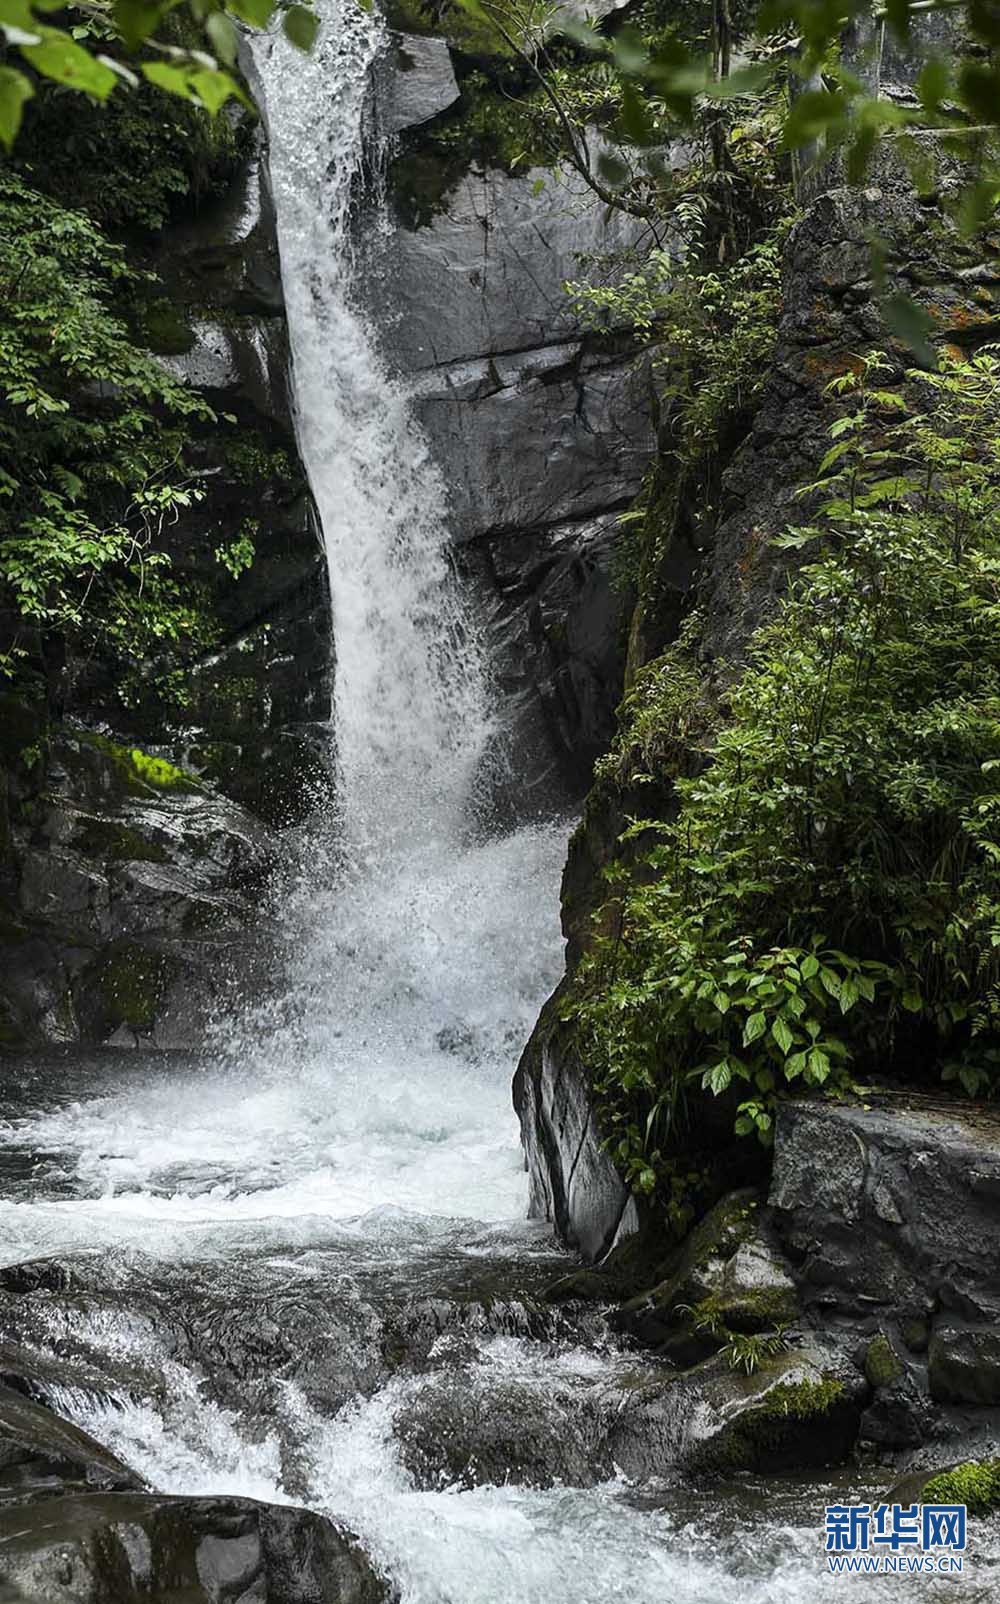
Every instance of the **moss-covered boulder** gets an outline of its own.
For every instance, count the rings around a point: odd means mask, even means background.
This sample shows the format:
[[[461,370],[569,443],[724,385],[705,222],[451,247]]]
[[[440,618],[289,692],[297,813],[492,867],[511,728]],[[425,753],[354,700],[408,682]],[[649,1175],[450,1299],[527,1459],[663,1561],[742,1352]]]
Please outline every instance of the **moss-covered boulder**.
[[[854,1446],[868,1389],[864,1380],[831,1349],[810,1346],[764,1356],[750,1372],[733,1364],[733,1356],[721,1353],[675,1378],[639,1386],[621,1410],[612,1437],[613,1460],[630,1476],[660,1475],[668,1465],[679,1464],[695,1472],[774,1471],[827,1467],[844,1462]]]
[[[971,1514],[982,1516],[1000,1510],[1000,1459],[963,1462],[938,1473],[925,1482],[921,1490],[921,1501],[942,1504],[965,1504]]]
[[[689,1365],[726,1345],[734,1336],[778,1332],[797,1318],[799,1305],[796,1289],[783,1260],[762,1229],[760,1193],[744,1188],[721,1199],[694,1229],[674,1255],[668,1274],[657,1284],[628,1300],[613,1318],[616,1326],[642,1343],[653,1347],[680,1366]]]

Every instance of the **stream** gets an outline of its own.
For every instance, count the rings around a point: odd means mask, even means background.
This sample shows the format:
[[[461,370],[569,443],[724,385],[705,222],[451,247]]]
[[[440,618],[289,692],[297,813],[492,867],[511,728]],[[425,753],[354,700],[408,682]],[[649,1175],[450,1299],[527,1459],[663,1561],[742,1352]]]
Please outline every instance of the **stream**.
[[[477,619],[448,561],[447,490],[361,308],[351,206],[368,159],[368,72],[384,43],[383,23],[348,0],[323,0],[323,33],[308,59],[276,35],[254,40],[253,67],[266,121],[294,363],[297,426],[328,553],[336,656],[333,742],[338,794],[332,816],[303,843],[282,914],[282,952],[272,995],[249,1000],[242,1017],[222,1021],[201,1056],[66,1052],[13,1068],[0,1118],[0,1267],[47,1260],[38,1291],[4,1304],[5,1357],[28,1354],[49,1400],[163,1492],[222,1493],[305,1505],[351,1526],[407,1604],[779,1604],[874,1597],[872,1583],[827,1576],[820,1533],[825,1502],[880,1491],[858,1475],[690,1487],[663,1471],[640,1484],[628,1481],[601,1447],[603,1426],[658,1362],[613,1341],[599,1308],[546,1303],[543,1289],[572,1267],[545,1224],[525,1220],[526,1183],[509,1088],[519,1052],[562,967],[558,885],[571,821],[552,818],[504,835],[491,826],[492,801],[504,785],[502,732]],[[955,1582],[879,1581],[897,1600],[956,1596]],[[966,1577],[963,1601],[991,1596]]]

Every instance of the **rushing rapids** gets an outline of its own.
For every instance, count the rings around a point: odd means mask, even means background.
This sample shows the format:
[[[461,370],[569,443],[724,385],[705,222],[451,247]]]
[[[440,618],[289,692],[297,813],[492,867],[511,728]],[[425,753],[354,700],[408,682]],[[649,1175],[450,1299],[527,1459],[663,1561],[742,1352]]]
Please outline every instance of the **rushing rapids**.
[[[254,44],[254,67],[266,116],[294,365],[298,430],[327,546],[336,647],[336,813],[288,902],[286,989],[220,1029],[217,1053],[192,1061],[97,1056],[34,1062],[15,1076],[3,1126],[2,1264],[51,1257],[62,1267],[50,1289],[7,1310],[7,1333],[35,1358],[46,1396],[159,1489],[301,1503],[351,1525],[406,1604],[724,1604],[866,1597],[865,1583],[822,1577],[817,1524],[825,1489],[800,1485],[678,1492],[664,1475],[635,1486],[598,1444],[644,1367],[611,1343],[599,1314],[562,1315],[540,1301],[540,1289],[565,1267],[545,1228],[523,1222],[525,1184],[508,1091],[516,1055],[560,964],[557,883],[566,829],[549,822],[505,836],[489,832],[487,753],[496,749],[488,674],[475,626],[447,560],[446,489],[356,299],[351,206],[364,170],[367,74],[383,44],[382,24],[347,0],[328,0],[321,39],[308,61],[275,35]]]

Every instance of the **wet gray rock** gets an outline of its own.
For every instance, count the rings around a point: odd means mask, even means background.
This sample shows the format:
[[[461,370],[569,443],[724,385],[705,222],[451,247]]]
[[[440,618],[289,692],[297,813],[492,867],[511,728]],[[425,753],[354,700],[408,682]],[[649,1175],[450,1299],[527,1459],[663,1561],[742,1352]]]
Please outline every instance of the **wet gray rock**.
[[[514,1081],[514,1104],[519,1116],[529,1178],[529,1217],[553,1220],[562,1239],[590,1262],[598,1261],[639,1228],[636,1205],[605,1151],[582,1068],[558,1025],[556,1007],[551,1004],[522,1056]]]
[[[598,1400],[553,1378],[544,1387],[486,1376],[479,1372],[449,1371],[422,1384],[396,1415],[395,1430],[403,1461],[420,1487],[500,1485],[507,1483],[537,1487],[594,1485],[613,1474],[604,1418]]]
[[[81,1430],[10,1386],[0,1384],[0,1508],[15,1500],[66,1491],[67,1487],[108,1491],[141,1488],[141,1480],[112,1454]]]
[[[17,873],[13,922],[0,932],[0,948],[10,947],[0,988],[9,1019],[28,1039],[181,1045],[198,1038],[199,1026],[225,989],[232,956],[254,914],[270,867],[273,842],[259,820],[163,759],[69,724],[49,736],[39,762],[26,781],[22,822],[11,829]]]
[[[0,1579],[23,1604],[170,1604],[182,1597],[191,1604],[388,1604],[394,1594],[377,1575],[353,1536],[312,1512],[231,1498],[183,1498],[125,1493],[57,1498],[0,1513]]]
[[[508,804],[514,817],[540,813],[567,793],[577,795],[588,784],[595,760],[607,750],[615,729],[613,710],[620,697],[622,684],[622,603],[613,579],[613,552],[617,529],[617,513],[520,535],[489,536],[466,550],[465,557],[485,593],[493,597],[487,622],[493,680],[502,694],[498,747],[502,770],[515,753],[518,785]]]
[[[639,488],[653,442],[648,416],[648,389],[632,353],[590,347],[580,339],[523,353],[501,354],[433,370],[423,378],[416,392],[416,409],[438,461],[446,466],[453,531],[458,541],[505,532],[514,533],[582,520],[628,504]]]
[[[814,1324],[836,1330],[877,1386],[876,1398],[862,1421],[862,1434],[880,1445],[903,1449],[939,1436],[976,1431],[976,1414],[1000,1406],[1000,1347],[995,1336],[1000,1300],[1000,1249],[996,1229],[1000,1182],[1000,1123],[986,1112],[915,1099],[881,1108],[839,1108],[816,1104],[786,1104],[779,1113],[770,1204],[774,1228],[790,1260],[801,1301]]]
[[[388,57],[379,63],[376,81],[377,118],[381,133],[391,135],[426,122],[451,106],[460,96],[447,42],[440,38],[397,33],[392,35]]]
[[[580,329],[563,285],[582,276],[581,256],[627,251],[642,236],[643,224],[620,213],[611,216],[578,176],[570,172],[559,180],[542,168],[514,176],[496,167],[474,166],[445,197],[441,208],[427,227],[398,229],[387,253],[381,289],[390,297],[385,312],[393,353],[403,370],[413,372],[523,353],[526,363],[536,353],[580,339]]]
[[[928,1363],[928,1380],[931,1393],[935,1400],[943,1403],[1000,1406],[1000,1332],[994,1327],[973,1327],[966,1325],[938,1324],[930,1340]]]
[[[796,1263],[796,1277],[807,1305],[855,1315],[880,1308],[892,1311],[901,1322],[928,1320],[939,1310],[942,1324],[957,1315],[992,1323],[1000,1306],[1000,1241],[995,1230],[1000,1194],[1000,1123],[986,1113],[917,1100],[882,1108],[834,1107],[810,1103],[785,1104],[779,1111],[770,1202],[778,1235]]]

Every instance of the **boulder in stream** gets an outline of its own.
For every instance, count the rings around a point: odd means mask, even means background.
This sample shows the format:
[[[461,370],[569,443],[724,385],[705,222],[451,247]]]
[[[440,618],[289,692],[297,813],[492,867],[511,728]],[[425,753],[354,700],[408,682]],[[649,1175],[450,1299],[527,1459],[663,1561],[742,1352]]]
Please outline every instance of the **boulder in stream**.
[[[261,1604],[387,1604],[393,1596],[351,1535],[325,1518],[305,1510],[225,1497],[184,1498],[152,1494],[82,1494],[40,1501],[0,1514],[0,1591],[3,1604],[117,1604]]]

